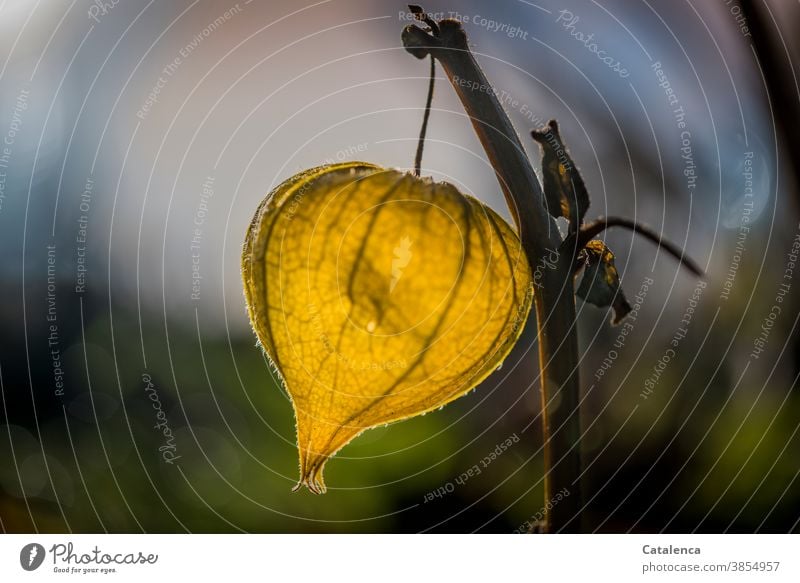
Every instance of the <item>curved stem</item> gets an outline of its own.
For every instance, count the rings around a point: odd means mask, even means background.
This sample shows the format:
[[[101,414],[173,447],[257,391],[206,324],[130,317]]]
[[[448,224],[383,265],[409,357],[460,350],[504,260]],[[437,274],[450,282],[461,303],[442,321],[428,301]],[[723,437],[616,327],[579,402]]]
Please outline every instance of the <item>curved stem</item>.
[[[423,119],[418,142],[414,165],[414,170],[417,177],[421,176],[421,165],[425,138],[431,109],[435,79],[435,60],[432,55],[430,58],[430,78]]]
[[[576,250],[582,250],[588,242],[609,227],[620,227],[628,229],[644,237],[662,248],[676,259],[683,266],[698,277],[704,277],[704,272],[692,259],[688,257],[682,249],[674,244],[662,238],[658,233],[646,226],[629,219],[618,217],[606,217],[599,219],[581,228],[577,236]]]

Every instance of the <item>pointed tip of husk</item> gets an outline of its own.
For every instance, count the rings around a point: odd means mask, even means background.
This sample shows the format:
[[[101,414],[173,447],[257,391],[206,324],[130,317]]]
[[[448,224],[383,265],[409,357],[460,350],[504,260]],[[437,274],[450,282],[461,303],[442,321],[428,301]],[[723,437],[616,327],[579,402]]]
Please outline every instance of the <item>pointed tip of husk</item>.
[[[324,466],[330,456],[300,448],[300,479],[296,486],[291,490],[294,492],[305,486],[312,493],[320,495],[326,493],[327,489],[324,482],[323,473]]]
[[[311,493],[319,495],[326,493],[326,487],[323,481],[314,479],[307,477],[301,477],[300,481],[291,489],[293,493],[298,491],[304,487],[306,487]]]

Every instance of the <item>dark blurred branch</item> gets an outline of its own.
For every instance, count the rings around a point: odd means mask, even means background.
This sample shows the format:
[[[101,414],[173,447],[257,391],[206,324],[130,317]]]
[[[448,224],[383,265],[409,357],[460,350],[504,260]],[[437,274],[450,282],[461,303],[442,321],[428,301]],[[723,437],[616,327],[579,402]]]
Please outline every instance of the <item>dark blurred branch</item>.
[[[791,54],[765,0],[739,0],[751,31],[752,45],[760,66],[770,101],[770,109],[777,126],[780,140],[783,144],[789,170],[794,180],[794,189],[796,196],[800,196],[800,134],[794,124],[800,116],[800,91],[797,74],[792,61],[798,57]],[[800,19],[800,3],[786,3],[787,11],[790,4],[796,9],[795,19],[790,19],[796,26]],[[793,37],[796,42],[798,31],[794,30]]]
[[[780,149],[776,153],[779,163],[779,169],[788,166],[787,173],[794,181],[793,188],[796,204],[800,204],[800,135],[795,124],[800,115],[800,88],[798,88],[798,75],[793,63],[799,59],[798,38],[800,34],[800,5],[796,2],[785,2],[783,10],[794,10],[794,17],[781,21],[792,23],[785,25],[795,27],[786,35],[782,35],[780,28],[773,18],[768,5],[764,0],[739,0],[751,34],[753,50],[760,66],[769,101],[770,111],[777,127],[779,143],[783,145],[786,157],[780,157]],[[800,334],[796,332],[793,339],[796,369],[800,374]],[[793,52],[786,44],[786,36],[795,43]],[[795,311],[797,306],[795,298]]]

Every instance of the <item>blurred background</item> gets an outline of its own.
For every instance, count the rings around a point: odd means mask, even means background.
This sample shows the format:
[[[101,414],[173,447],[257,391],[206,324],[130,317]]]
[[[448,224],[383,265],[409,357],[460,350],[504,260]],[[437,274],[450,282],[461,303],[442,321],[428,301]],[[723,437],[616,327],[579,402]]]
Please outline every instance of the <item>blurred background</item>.
[[[543,506],[541,424],[533,317],[509,360],[474,392],[433,414],[364,433],[326,465],[328,494],[290,493],[299,476],[291,405],[249,329],[240,282],[239,257],[248,222],[265,193],[296,171],[328,161],[361,160],[404,169],[412,164],[427,85],[428,65],[403,51],[399,33],[411,18],[402,2],[194,0],[57,1],[0,0],[0,361],[0,528],[5,532],[511,532],[524,529]],[[656,247],[626,232],[607,233],[629,300],[639,307],[623,327],[610,327],[608,313],[578,301],[583,383],[585,528],[600,532],[798,532],[800,515],[799,266],[797,107],[798,5],[792,2],[466,1],[436,1],[423,6],[437,17],[457,17],[537,166],[540,153],[527,132],[555,117],[593,197],[589,217],[623,215],[646,223],[687,250],[708,272],[705,288]],[[451,86],[439,68],[423,173],[450,181],[509,217],[498,184]],[[485,466],[481,461],[509,438],[512,444]],[[477,464],[480,473],[460,478]]]

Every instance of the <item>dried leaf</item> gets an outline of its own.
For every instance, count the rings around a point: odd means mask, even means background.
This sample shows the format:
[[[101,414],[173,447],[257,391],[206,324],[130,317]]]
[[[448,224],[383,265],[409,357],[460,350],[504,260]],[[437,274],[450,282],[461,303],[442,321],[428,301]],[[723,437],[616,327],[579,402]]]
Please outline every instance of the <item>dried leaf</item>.
[[[614,255],[601,240],[591,240],[582,251],[582,257],[585,262],[585,268],[582,280],[576,292],[577,295],[586,301],[600,307],[613,306],[614,313],[611,324],[617,325],[632,309],[625,297],[620,285],[619,275],[614,263]]]
[[[309,170],[282,183],[262,202],[251,223],[243,251],[242,270],[249,315],[257,337],[284,380],[294,406],[300,461],[300,483],[317,493],[325,492],[322,471],[328,458],[364,430],[433,410],[467,393],[499,365],[517,340],[529,312],[532,298],[530,270],[516,234],[505,221],[480,202],[459,192],[454,186],[363,163],[346,163]]]
[[[590,204],[589,196],[582,178],[566,148],[562,141],[556,120],[551,120],[546,128],[530,132],[532,136],[540,145],[543,153],[542,161],[543,187],[548,210],[553,217],[564,217],[569,221],[571,230],[576,231],[583,219]]]

